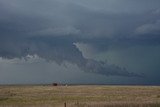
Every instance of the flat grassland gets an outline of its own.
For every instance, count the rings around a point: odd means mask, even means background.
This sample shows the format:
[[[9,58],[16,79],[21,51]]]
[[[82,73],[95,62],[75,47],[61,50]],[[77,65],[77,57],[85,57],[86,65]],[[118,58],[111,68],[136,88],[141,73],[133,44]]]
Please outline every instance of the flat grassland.
[[[0,86],[0,107],[66,107],[116,107],[160,107],[160,86],[108,86],[85,85],[81,85],[79,86]]]

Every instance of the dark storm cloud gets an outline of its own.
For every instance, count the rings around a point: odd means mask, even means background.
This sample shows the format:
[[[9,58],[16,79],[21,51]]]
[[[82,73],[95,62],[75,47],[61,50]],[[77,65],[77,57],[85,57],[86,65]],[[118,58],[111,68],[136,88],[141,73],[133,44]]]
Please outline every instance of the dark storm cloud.
[[[131,35],[135,30],[144,25],[149,23],[153,23],[159,19],[160,17],[157,5],[159,1],[156,1],[155,6],[152,5],[147,8],[146,5],[149,1],[145,2],[145,6],[141,0],[140,5],[137,10],[140,10],[140,13],[134,12],[135,10],[132,10],[136,5],[128,9],[127,6],[125,9],[123,5],[129,5],[138,3],[131,1],[130,2],[123,0],[126,2],[108,1],[103,1],[103,0],[99,2],[95,1],[90,4],[97,5],[93,3],[105,4],[110,3],[118,4],[119,2],[119,7],[122,7],[129,12],[112,12],[113,9],[111,7],[110,11],[106,10],[97,10],[93,9],[92,10],[93,6],[87,5],[83,5],[84,1],[81,5],[77,2],[70,0],[65,1],[61,0],[60,1],[56,0],[50,1],[52,0],[43,1],[41,0],[37,1],[31,0],[30,2],[24,1],[15,0],[13,1],[7,0],[5,1],[1,1],[2,8],[1,11],[1,28],[2,34],[11,32],[17,34],[22,33],[24,35],[28,34],[32,35],[43,35],[47,36],[48,35],[52,36],[57,35],[78,35],[79,38],[83,37],[87,38],[90,37],[102,38],[100,37],[118,38]]]
[[[62,64],[63,61],[67,61],[73,64],[75,64],[82,70],[86,72],[93,73],[95,73],[108,76],[110,75],[123,76],[136,77],[140,77],[141,75],[133,73],[128,72],[125,68],[123,69],[120,67],[115,65],[107,64],[106,62],[102,62],[90,59],[87,59],[83,57],[81,52],[78,49],[68,37],[33,37],[35,38],[25,39],[21,39],[19,38],[15,40],[12,39],[10,42],[7,38],[8,41],[3,41],[7,44],[5,44],[5,48],[3,47],[1,47],[0,55],[5,58],[14,58],[16,57],[21,58],[27,56],[28,54],[31,55],[37,54],[40,57],[45,59],[49,61],[51,61],[53,60],[59,64]],[[4,43],[2,43],[3,44],[4,46]]]
[[[47,60],[53,60],[60,64],[65,61],[75,64],[82,70],[86,72],[90,72],[105,75],[128,76],[130,77],[135,76],[141,76],[141,75],[129,72],[125,69],[113,64],[109,65],[108,63],[98,61],[91,59],[84,58],[81,51],[73,44],[75,43],[82,42],[90,44],[99,51],[107,50],[112,45],[116,47],[122,44],[122,48],[127,44],[134,45],[145,40],[140,36],[143,34],[148,35],[152,35],[156,32],[156,40],[160,40],[158,35],[159,33],[159,23],[158,19],[160,18],[157,4],[160,2],[156,1],[156,6],[150,6],[149,9],[143,4],[146,1],[142,1],[139,3],[143,6],[138,6],[138,9],[134,9],[137,3],[134,1],[134,6],[129,9],[123,7],[121,11],[116,11],[111,7],[107,8],[98,6],[96,8],[96,1],[94,1],[92,5],[90,4],[85,4],[85,1],[81,1],[83,2],[69,0],[65,1],[61,0],[32,0],[28,1],[16,0],[0,0],[0,15],[1,13],[0,22],[0,56],[7,58],[24,57],[29,54],[32,55],[36,54],[40,57],[44,58]],[[123,3],[116,1],[116,4],[120,3],[117,8],[133,4],[132,3],[124,0]],[[150,37],[146,36],[145,44],[153,43]],[[108,3],[112,3],[114,1],[101,1],[100,4]],[[123,10],[128,9],[127,12]],[[155,39],[153,37],[153,42]],[[146,3],[148,4],[148,0]]]

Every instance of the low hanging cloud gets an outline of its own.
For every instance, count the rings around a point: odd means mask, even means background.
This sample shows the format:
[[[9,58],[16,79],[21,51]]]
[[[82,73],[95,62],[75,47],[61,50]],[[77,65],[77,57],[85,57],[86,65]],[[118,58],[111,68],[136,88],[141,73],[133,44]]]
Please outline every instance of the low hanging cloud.
[[[59,64],[61,64],[65,61],[70,62],[68,63],[76,64],[82,71],[90,73],[94,73],[103,75],[108,76],[117,76],[136,77],[142,77],[142,75],[130,72],[129,72],[125,69],[113,64],[113,65],[107,63],[102,61],[97,61],[92,59],[88,59],[83,56],[82,53],[76,46],[72,41],[68,40],[67,37],[57,37],[53,38],[49,37],[50,38],[38,37],[39,38],[34,37],[27,40],[22,40],[18,42],[16,42],[16,40],[9,41],[10,44],[6,44],[5,47],[5,49],[1,44],[0,56],[9,59],[17,57],[20,58],[26,57],[28,55],[35,55],[35,54],[42,58],[46,59],[48,61],[54,61]],[[63,39],[63,43],[62,41]]]

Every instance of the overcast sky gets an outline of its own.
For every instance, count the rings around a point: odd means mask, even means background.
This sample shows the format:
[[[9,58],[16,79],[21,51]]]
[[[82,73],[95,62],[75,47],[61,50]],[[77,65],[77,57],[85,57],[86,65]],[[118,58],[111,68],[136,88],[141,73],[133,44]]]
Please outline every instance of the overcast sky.
[[[0,0],[0,84],[19,84],[52,83],[52,82],[65,83],[101,84],[147,84],[160,85],[160,9],[160,0]]]

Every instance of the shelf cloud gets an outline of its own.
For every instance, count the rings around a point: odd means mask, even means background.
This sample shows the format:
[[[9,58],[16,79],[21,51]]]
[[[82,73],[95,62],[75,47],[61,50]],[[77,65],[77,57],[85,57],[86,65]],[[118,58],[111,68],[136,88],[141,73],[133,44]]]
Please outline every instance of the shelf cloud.
[[[128,50],[133,49],[135,53],[138,52],[139,48],[144,47],[141,51],[146,53],[143,57],[147,56],[146,57],[149,63],[151,59],[147,58],[148,53],[151,51],[144,48],[149,48],[153,46],[152,50],[156,47],[160,48],[160,19],[160,7],[159,9],[160,1],[158,0],[140,0],[142,1],[134,0],[135,1],[128,0],[124,0],[120,1],[116,0],[103,0],[99,1],[95,0],[83,0],[79,1],[69,0],[32,0],[28,1],[16,0],[0,0],[0,15],[1,13],[0,22],[0,57],[5,59],[24,58],[28,55],[32,56],[37,55],[37,56],[46,60],[46,63],[55,62],[60,65],[66,61],[71,64],[75,65],[82,71],[86,73],[100,74],[105,76],[136,77],[144,77],[144,75],[152,71],[145,71],[145,69],[139,68],[136,69],[131,66],[131,62],[135,64],[132,58],[133,58],[141,54],[130,55]],[[152,66],[154,70],[153,77],[160,68]],[[123,61],[120,57],[121,53],[124,52]],[[160,56],[154,55],[149,56],[156,57],[160,58]],[[129,56],[130,59],[125,59],[125,56]],[[110,56],[106,56],[111,52],[113,52]],[[159,53],[157,49],[154,54]],[[146,63],[142,63],[142,67]],[[121,59],[121,63],[119,63],[120,60]]]

